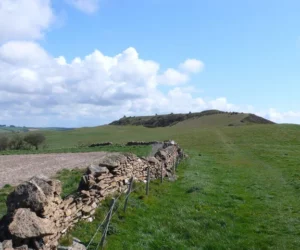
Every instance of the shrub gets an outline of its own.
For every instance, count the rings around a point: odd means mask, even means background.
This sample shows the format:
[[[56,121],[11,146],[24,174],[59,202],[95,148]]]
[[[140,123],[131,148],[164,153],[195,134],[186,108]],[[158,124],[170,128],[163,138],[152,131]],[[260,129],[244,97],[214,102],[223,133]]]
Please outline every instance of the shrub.
[[[15,150],[19,150],[24,148],[24,141],[22,136],[18,134],[16,134],[9,140],[8,147],[11,149]]]
[[[43,134],[39,133],[31,133],[29,134],[24,137],[24,141],[33,146],[38,150],[39,145],[43,143],[45,140],[45,136]]]
[[[8,137],[4,135],[3,135],[1,136],[0,137],[0,150],[6,150],[8,146]]]

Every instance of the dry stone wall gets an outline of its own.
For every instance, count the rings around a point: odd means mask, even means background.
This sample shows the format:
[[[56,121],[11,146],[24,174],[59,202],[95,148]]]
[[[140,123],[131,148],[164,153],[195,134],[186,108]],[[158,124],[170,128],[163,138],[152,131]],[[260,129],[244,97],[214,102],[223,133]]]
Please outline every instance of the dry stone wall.
[[[115,193],[126,192],[129,180],[132,176],[135,181],[140,181],[145,182],[147,175],[147,169],[150,168],[150,175],[151,179],[160,178],[162,168],[164,177],[171,177],[174,163],[184,157],[183,152],[175,142],[170,143],[165,143],[163,147],[157,151],[154,157],[140,158],[133,154],[126,154],[114,153],[110,154],[96,165],[89,166],[86,172],[83,176],[79,185],[78,192],[64,199],[61,198],[61,183],[56,180],[51,180],[44,177],[34,177],[28,181],[20,185],[8,196],[7,203],[8,210],[6,216],[4,216],[0,222],[0,242],[2,241],[4,245],[11,246],[6,249],[57,249],[59,238],[71,228],[80,220],[93,221],[96,209],[106,197]]]

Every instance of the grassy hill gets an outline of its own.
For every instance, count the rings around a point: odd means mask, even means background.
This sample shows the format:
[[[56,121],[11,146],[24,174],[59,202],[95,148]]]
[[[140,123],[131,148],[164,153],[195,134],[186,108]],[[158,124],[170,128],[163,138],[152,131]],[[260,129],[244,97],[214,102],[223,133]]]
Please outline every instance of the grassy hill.
[[[75,147],[79,142],[84,143],[107,141],[122,143],[131,140],[158,140],[173,139],[179,143],[189,155],[189,159],[179,165],[178,172],[179,179],[173,183],[165,181],[162,185],[153,181],[150,186],[150,196],[146,198],[143,191],[131,195],[126,215],[118,211],[113,217],[107,241],[107,249],[298,249],[300,244],[300,201],[299,197],[300,183],[299,165],[300,159],[300,125],[255,124],[248,126],[228,126],[227,121],[219,126],[210,126],[211,118],[206,117],[182,122],[170,127],[147,128],[142,126],[104,126],[66,131],[45,131],[47,142],[51,149]],[[70,234],[88,243],[102,219],[108,206],[102,205],[96,215],[96,220],[92,223],[80,222]],[[230,116],[230,123],[238,122],[242,119],[253,119],[247,116],[236,120]],[[198,126],[194,124],[197,120],[209,125]],[[72,180],[72,172],[69,179],[65,176],[62,181]],[[100,235],[95,241],[100,241]]]
[[[179,178],[176,182],[152,183],[150,187],[150,196],[146,198],[143,192],[136,193],[130,199],[128,211],[125,216],[120,211],[113,217],[107,244],[107,249],[297,249],[300,243],[300,215],[299,211],[300,201],[299,197],[300,183],[299,167],[300,155],[300,126],[294,125],[254,125],[250,126],[190,128],[175,126],[164,128],[147,128],[140,126],[108,126],[63,132],[65,138],[60,139],[62,145],[67,142],[86,136],[101,141],[124,142],[130,140],[162,140],[170,138],[175,140],[183,147],[190,157],[186,162],[181,163],[178,169]],[[103,217],[108,206],[102,206],[97,214],[96,220],[92,223],[79,223],[70,234],[88,243]],[[52,139],[59,140],[52,134]],[[100,240],[98,236],[96,243]]]
[[[180,114],[172,114],[174,113],[164,115],[146,116],[128,117],[124,117],[109,124],[111,125],[128,125],[143,126],[152,128],[157,127],[163,127],[172,126],[178,123],[185,121],[201,119],[199,125],[205,124],[209,124],[215,126],[224,125],[228,125],[259,124],[273,124],[273,122],[253,114],[247,114],[235,112],[227,112],[216,110],[209,110],[201,112],[196,113]]]

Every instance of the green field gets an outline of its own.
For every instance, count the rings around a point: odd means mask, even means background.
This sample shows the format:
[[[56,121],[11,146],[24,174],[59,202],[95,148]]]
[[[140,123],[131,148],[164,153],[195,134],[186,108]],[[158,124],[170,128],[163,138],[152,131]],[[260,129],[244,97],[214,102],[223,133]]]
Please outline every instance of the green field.
[[[111,225],[107,242],[106,249],[300,249],[300,200],[299,196],[300,188],[300,126],[294,125],[251,125],[234,127],[224,126],[217,127],[177,126],[162,128],[148,128],[132,126],[107,126],[74,130],[63,132],[46,132],[47,142],[50,148],[72,148],[79,142],[84,143],[107,141],[122,143],[132,140],[156,140],[175,139],[190,157],[179,165],[178,172],[179,179],[175,182],[169,182],[165,181],[163,185],[153,182],[150,187],[150,197],[145,197],[144,192],[134,193],[130,200],[128,212],[124,215],[120,212],[116,212]],[[96,220],[92,223],[79,223],[70,234],[88,243],[98,224],[102,219],[108,206],[104,205],[98,210]],[[64,175],[65,182],[70,179]],[[73,188],[68,187],[69,191]]]
[[[35,154],[41,154],[62,153],[69,153],[90,152],[96,152],[100,151],[113,152],[127,152],[136,154],[138,156],[144,156],[148,155],[151,151],[151,146],[130,146],[116,145],[112,145],[110,146],[88,147],[87,146],[81,147],[65,147],[57,148],[41,149],[37,150],[33,149],[27,150],[8,150],[0,151],[0,155],[14,155]]]
[[[176,140],[186,151],[191,157],[179,166],[179,180],[175,182],[165,182],[162,186],[156,183],[152,184],[152,191],[149,198],[141,197],[141,193],[136,194],[132,197],[131,206],[125,217],[121,212],[114,216],[110,233],[107,243],[107,249],[299,249],[300,243],[300,201],[299,197],[300,183],[299,165],[300,157],[300,126],[292,125],[252,125],[250,126],[203,128],[192,128],[188,129],[176,127],[148,129],[141,127],[114,127],[110,126],[86,130],[86,140],[90,137],[117,142],[124,142],[128,140],[161,140],[171,138]],[[86,243],[90,240],[91,235],[102,218],[104,212],[99,212],[95,223],[82,223],[78,225],[72,235],[80,238]],[[81,138],[79,131],[72,131],[68,138]],[[52,139],[57,135],[52,134]],[[107,209],[104,205],[101,209]]]

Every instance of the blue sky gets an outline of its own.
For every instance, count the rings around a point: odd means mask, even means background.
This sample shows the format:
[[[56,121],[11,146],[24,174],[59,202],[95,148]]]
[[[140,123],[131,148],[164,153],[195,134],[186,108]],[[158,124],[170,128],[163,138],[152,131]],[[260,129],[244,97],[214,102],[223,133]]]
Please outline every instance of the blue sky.
[[[293,0],[282,1],[234,0],[225,1],[217,0],[204,1],[198,0],[175,1],[163,0],[51,0],[3,0],[0,11],[0,73],[6,74],[0,78],[0,105],[4,112],[0,117],[1,123],[13,123],[18,125],[47,126],[92,126],[106,123],[123,115],[136,115],[158,113],[199,111],[212,108],[249,112],[255,113],[278,122],[300,123],[300,101],[298,97],[300,89],[300,16],[300,2]]]

